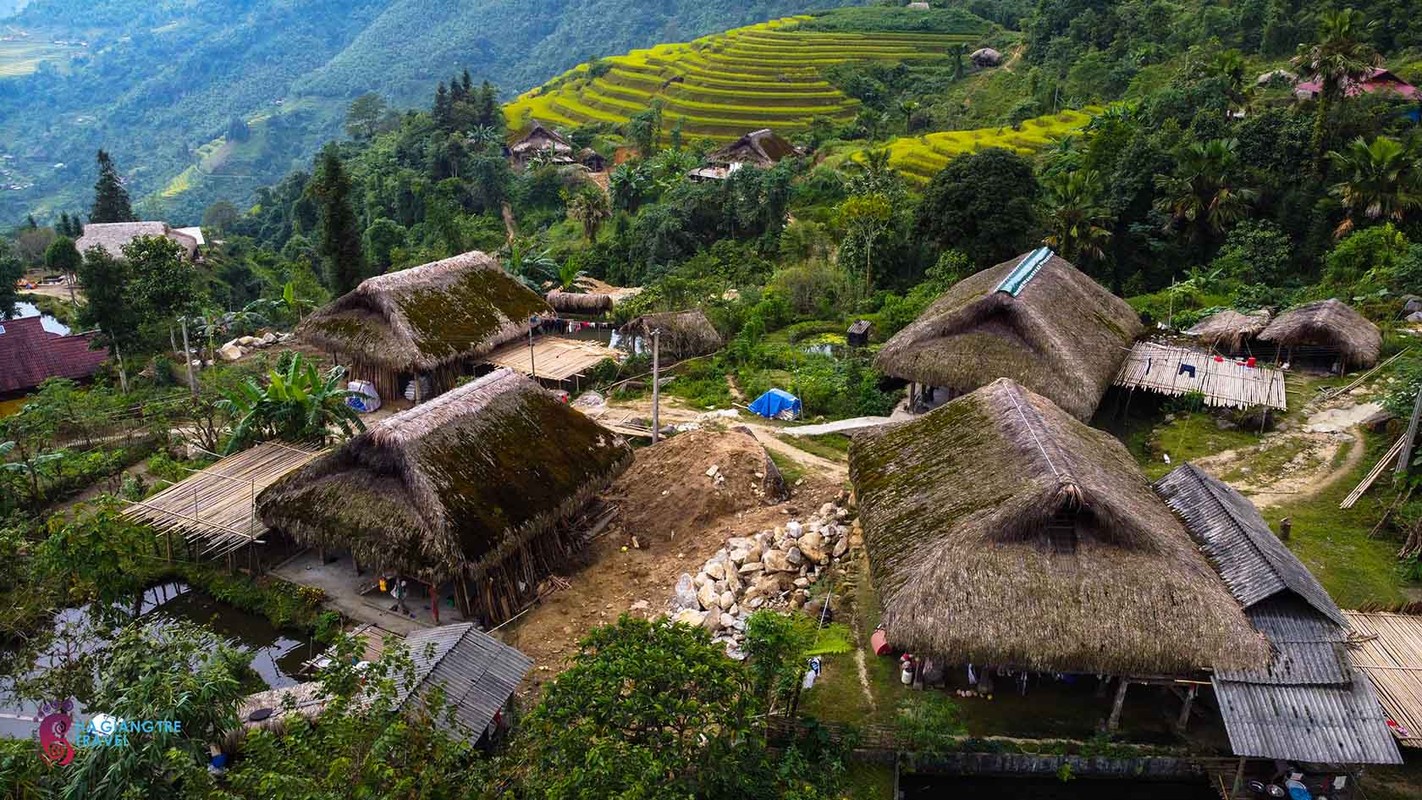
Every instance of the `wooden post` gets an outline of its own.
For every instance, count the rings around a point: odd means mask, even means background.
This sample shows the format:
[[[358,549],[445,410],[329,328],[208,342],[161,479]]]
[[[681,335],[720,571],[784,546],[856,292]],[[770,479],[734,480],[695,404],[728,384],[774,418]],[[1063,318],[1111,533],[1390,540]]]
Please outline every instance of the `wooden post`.
[[[1120,719],[1128,687],[1130,682],[1123,677],[1119,679],[1119,683],[1113,704],[1112,710],[1108,719],[1107,729],[1111,732],[1116,731],[1119,727]]]
[[[1405,443],[1399,457],[1395,471],[1395,481],[1405,474],[1410,464],[1413,447],[1419,424],[1419,417],[1422,417],[1422,389],[1419,390],[1415,400],[1414,407],[1405,438]]]
[[[658,443],[660,436],[659,411],[659,328],[651,331],[652,339],[652,427],[651,438],[653,444]]]
[[[431,601],[431,609],[435,624],[440,625],[439,606],[439,595],[435,583],[427,583]]]
[[[1192,684],[1189,689],[1181,711],[1176,723],[1176,730],[1183,733],[1187,727],[1190,714],[1192,710],[1193,702],[1197,694],[1198,686]]]
[[[1237,768],[1236,773],[1231,790],[1231,797],[1238,795],[1242,788],[1246,758],[1240,757]]]
[[[184,358],[190,390],[193,397],[196,398],[200,392],[192,363],[192,358],[189,346],[189,340],[187,322],[187,317],[181,318],[181,326]]]
[[[1280,520],[1279,525],[1279,538],[1283,541],[1288,541],[1291,536],[1291,531],[1292,523],[1291,518],[1285,517]]]

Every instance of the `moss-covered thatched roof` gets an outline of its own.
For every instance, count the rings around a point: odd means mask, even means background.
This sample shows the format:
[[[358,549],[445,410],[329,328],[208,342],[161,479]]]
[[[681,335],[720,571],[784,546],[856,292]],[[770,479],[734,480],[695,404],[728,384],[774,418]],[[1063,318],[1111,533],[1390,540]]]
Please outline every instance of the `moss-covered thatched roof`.
[[[1345,303],[1335,299],[1327,299],[1295,307],[1281,314],[1257,336],[1262,341],[1272,342],[1281,347],[1317,346],[1336,349],[1350,367],[1369,367],[1377,362],[1381,349],[1381,332],[1379,328]]]
[[[648,314],[632,320],[622,326],[621,332],[647,337],[649,348],[651,331],[661,330],[659,349],[663,357],[675,360],[689,358],[714,352],[723,346],[722,337],[702,310],[694,309],[683,311]]]
[[[1255,337],[1269,325],[1271,316],[1267,310],[1258,310],[1247,314],[1231,309],[1225,309],[1205,318],[1184,333],[1196,338],[1205,346],[1222,349],[1231,352],[1239,350],[1247,340]]]
[[[307,319],[298,327],[298,334],[312,345],[389,369],[427,371],[461,359],[475,358],[527,332],[531,315],[551,315],[551,309],[543,299],[504,271],[493,257],[475,251],[448,259],[368,279]]]
[[[873,580],[882,602],[884,624],[891,644],[956,663],[1013,665],[1034,670],[1087,673],[1183,675],[1207,668],[1252,668],[1268,663],[1269,649],[1170,510],[1160,500],[1125,448],[1109,434],[1095,430],[1013,381],[1003,379],[950,402],[916,420],[858,435],[850,449],[850,471],[858,496]],[[1048,536],[1049,522],[1067,520],[1068,536]]]
[[[308,544],[351,548],[363,563],[382,565],[425,578],[444,579],[463,569],[472,577],[572,514],[630,463],[633,454],[626,442],[553,397],[530,380],[504,368],[376,424],[337,451],[290,474],[258,496],[258,511],[265,523]]]
[[[1015,293],[998,288],[1031,253],[974,274],[958,283],[930,306],[917,320],[890,339],[876,357],[876,366],[883,374],[966,393],[1001,377],[1011,378],[1048,397],[1081,420],[1090,418],[1143,325],[1130,307],[1066,261],[1052,253]]]

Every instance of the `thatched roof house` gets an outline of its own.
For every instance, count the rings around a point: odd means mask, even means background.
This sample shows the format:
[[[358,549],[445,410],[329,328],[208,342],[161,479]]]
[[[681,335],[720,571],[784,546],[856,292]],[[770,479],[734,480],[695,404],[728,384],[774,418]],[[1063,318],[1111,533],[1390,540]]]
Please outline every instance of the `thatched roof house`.
[[[501,369],[416,407],[379,422],[335,452],[289,474],[257,496],[262,521],[308,545],[349,548],[359,561],[432,582],[455,579],[457,589],[469,581],[469,610],[491,621],[513,614],[544,571],[560,562],[569,549],[558,528],[631,461],[632,452],[625,442],[512,370]]]
[[[82,234],[75,242],[76,249],[82,254],[95,247],[99,247],[115,258],[123,258],[122,248],[139,237],[166,237],[178,244],[189,260],[196,258],[200,242],[192,236],[170,227],[167,223],[159,221],[108,223],[89,223],[84,225]]]
[[[968,392],[1006,376],[1047,397],[1079,419],[1090,418],[1142,327],[1137,314],[1125,303],[1050,250],[1043,248],[975,274],[957,283],[914,322],[891,338],[881,349],[874,362],[881,373],[927,386],[940,387],[954,395]]]
[[[1381,351],[1382,337],[1379,328],[1345,303],[1334,298],[1295,307],[1279,315],[1258,336],[1260,341],[1273,343],[1292,360],[1294,356],[1336,358],[1341,361],[1344,369],[1369,367],[1376,363]]]
[[[554,310],[561,314],[596,315],[603,314],[612,309],[614,302],[613,296],[609,294],[579,293],[566,291],[559,289],[554,289],[547,294],[545,299]]]
[[[540,123],[535,122],[530,130],[509,148],[509,152],[516,164],[521,166],[527,164],[540,154],[545,154],[555,163],[572,163],[575,148],[569,140],[556,131],[545,127]]]
[[[881,599],[885,631],[892,645],[951,663],[1010,665],[1034,671],[1135,675],[1184,675],[1210,668],[1252,668],[1268,661],[1268,647],[1249,625],[1240,608],[1118,440],[1088,426],[1012,380],[1001,379],[913,421],[859,434],[850,447],[850,474],[858,495],[872,577]]]
[[[1324,588],[1295,555],[1275,536],[1252,503],[1232,488],[1191,464],[1182,465],[1156,483],[1157,492],[1182,520],[1245,611],[1248,620],[1270,643],[1273,657],[1261,668],[1216,671],[1211,680],[1235,755],[1331,764],[1400,763],[1401,759],[1370,681],[1354,669],[1348,656],[1349,622]]]
[[[1227,353],[1237,353],[1243,350],[1247,342],[1253,339],[1268,326],[1272,315],[1266,310],[1258,310],[1247,314],[1231,309],[1225,309],[1205,318],[1184,333],[1196,338],[1205,346]]]
[[[748,164],[763,168],[769,168],[785,158],[799,153],[792,143],[775,133],[772,129],[767,128],[754,131],[744,135],[730,144],[708,154],[707,161],[712,164],[728,165],[734,163]]]
[[[373,381],[384,398],[400,395],[404,382],[417,375],[430,377],[432,395],[453,386],[465,366],[503,344],[528,333],[531,315],[551,316],[552,310],[542,298],[504,271],[494,258],[475,250],[452,258],[371,278],[306,319],[296,331],[310,345],[332,352],[339,363],[349,366],[353,377]]]
[[[719,333],[701,309],[649,314],[634,319],[623,325],[620,331],[626,334],[643,337],[649,349],[653,330],[660,330],[659,348],[662,358],[677,360],[703,355],[720,349],[724,343]]]

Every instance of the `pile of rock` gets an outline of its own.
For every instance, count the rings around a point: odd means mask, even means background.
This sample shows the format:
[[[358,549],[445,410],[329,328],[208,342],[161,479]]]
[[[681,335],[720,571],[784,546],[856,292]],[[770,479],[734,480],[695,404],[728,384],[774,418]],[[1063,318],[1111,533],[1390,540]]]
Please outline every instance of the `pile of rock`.
[[[264,349],[287,341],[292,338],[292,334],[267,332],[262,337],[248,336],[239,337],[228,342],[218,349],[218,356],[225,361],[235,361],[255,350]]]
[[[740,657],[740,646],[744,638],[746,619],[753,611],[765,608],[801,609],[809,599],[809,587],[830,567],[847,554],[854,538],[847,508],[828,502],[804,523],[792,520],[784,526],[743,537],[733,537],[707,561],[695,576],[684,573],[677,583],[671,609],[673,620],[707,628],[718,641],[724,641],[732,657]]]

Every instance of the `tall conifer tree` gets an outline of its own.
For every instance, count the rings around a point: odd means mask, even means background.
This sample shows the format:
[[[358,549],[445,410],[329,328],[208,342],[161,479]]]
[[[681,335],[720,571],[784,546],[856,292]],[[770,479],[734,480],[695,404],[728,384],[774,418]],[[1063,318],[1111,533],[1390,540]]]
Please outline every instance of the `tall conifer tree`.
[[[136,220],[131,205],[129,196],[121,181],[111,158],[107,152],[101,149],[96,157],[100,173],[95,185],[95,197],[90,216],[90,223],[132,222]]]
[[[341,295],[355,288],[364,276],[364,263],[361,245],[362,232],[351,204],[351,183],[335,147],[329,144],[319,157],[317,175],[312,184],[312,191],[318,203],[319,246],[326,285],[334,294]]]

